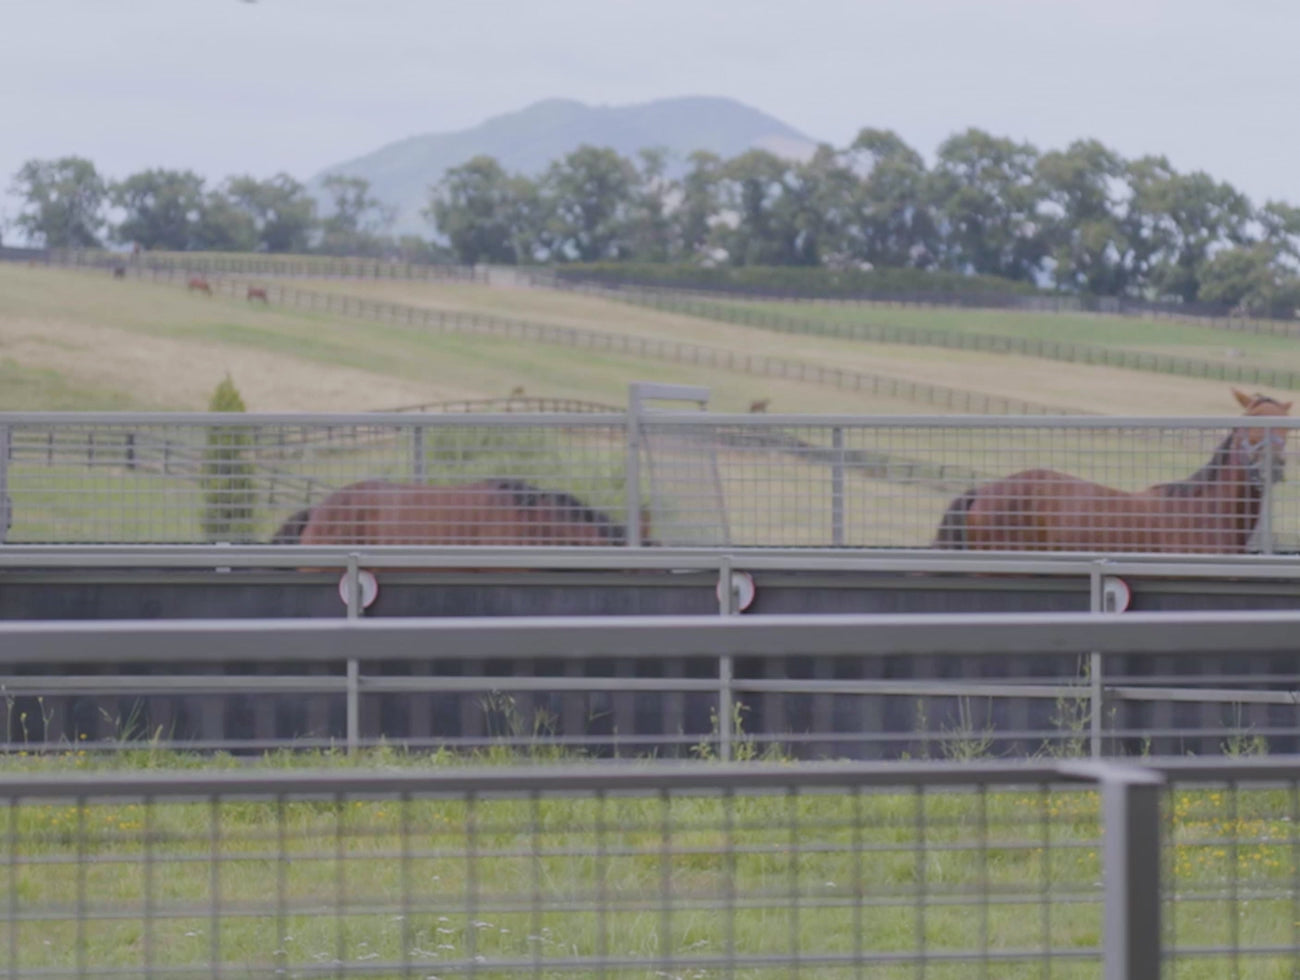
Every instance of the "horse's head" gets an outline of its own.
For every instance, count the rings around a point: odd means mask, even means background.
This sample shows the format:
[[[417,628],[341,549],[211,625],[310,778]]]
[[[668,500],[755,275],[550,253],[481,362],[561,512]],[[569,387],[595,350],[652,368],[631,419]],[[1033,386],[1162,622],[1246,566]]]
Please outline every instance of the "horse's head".
[[[1235,429],[1234,441],[1248,468],[1253,483],[1262,490],[1283,480],[1285,475],[1285,449],[1287,428],[1252,428]],[[1233,388],[1233,395],[1245,410],[1245,416],[1287,416],[1292,403],[1279,401],[1258,393],[1252,396]]]

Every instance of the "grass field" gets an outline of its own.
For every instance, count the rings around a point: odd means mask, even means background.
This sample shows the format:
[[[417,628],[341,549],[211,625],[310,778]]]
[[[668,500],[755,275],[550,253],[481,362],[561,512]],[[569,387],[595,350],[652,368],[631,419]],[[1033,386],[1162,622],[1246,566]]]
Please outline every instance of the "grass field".
[[[558,290],[493,288],[485,285],[303,280],[302,287],[438,309],[498,315],[596,330],[693,342],[874,373],[1103,414],[1172,415],[1233,413],[1233,405],[1225,382],[1003,354],[867,342],[824,336],[786,333],[659,310]],[[1296,345],[1288,339],[1245,335],[1239,340],[1258,344],[1249,350],[1263,365],[1281,367],[1275,355],[1283,351],[1300,365],[1300,353],[1290,354]],[[912,315],[917,326],[946,329],[962,316],[988,311],[889,310],[883,316],[904,312]],[[1108,326],[1120,336],[1149,327],[1161,328],[1169,344],[1176,344],[1179,325],[1124,318]],[[1185,349],[1170,347],[1187,356],[1202,356],[1196,344],[1205,340],[1202,329],[1193,327]],[[771,411],[820,411],[772,395]],[[827,316],[853,316],[852,308],[795,306],[791,314],[817,309]],[[1053,314],[1020,314],[1041,330],[1051,329]],[[1226,353],[1239,338],[1234,334],[1219,339],[1219,353],[1229,363],[1238,363]],[[943,414],[943,407],[917,404],[910,410],[927,414]],[[1106,317],[1077,317],[1106,325]],[[766,379],[755,379],[755,385],[770,385]]]
[[[911,403],[804,384],[590,351],[482,337],[437,334],[396,325],[344,319],[317,313],[250,307],[241,300],[188,295],[181,286],[111,278],[84,272],[0,266],[0,369],[8,383],[0,393],[0,410],[81,409],[200,410],[226,371],[232,375],[251,411],[358,411],[450,400],[504,397],[519,386],[530,396],[576,398],[618,405],[625,403],[627,383],[639,380],[705,385],[713,389],[713,408],[727,411],[744,410],[753,399],[771,398],[774,408],[817,412],[894,413],[917,410]],[[311,279],[306,285],[319,289],[329,284]],[[372,284],[352,283],[361,295]]]
[[[1300,368],[1300,350],[1294,338],[1211,327],[1190,322],[1076,312],[1052,312],[901,306],[882,304],[826,304],[773,301],[750,302],[727,299],[707,299],[701,304],[756,315],[784,316],[791,319],[832,324],[886,324],[920,330],[993,335],[1034,340],[1050,340],[1164,354],[1172,353],[1231,364]]]
[[[770,411],[868,413],[941,412],[943,408],[802,383],[593,352],[471,336],[433,335],[402,326],[350,320],[294,310],[251,308],[241,300],[187,295],[179,285],[115,280],[97,273],[0,267],[0,368],[8,382],[1,397],[6,408],[202,408],[219,379],[229,370],[252,410],[358,410],[447,400],[503,396],[519,386],[532,396],[572,397],[620,404],[630,380],[656,380],[708,385],[717,411],[743,411],[753,400],[768,399]],[[303,287],[448,310],[489,313],[557,325],[695,343],[786,358],[1101,413],[1170,415],[1231,413],[1232,406],[1222,382],[997,354],[787,335],[555,291],[396,281],[304,280]],[[1109,332],[1157,330],[1171,346],[1181,337],[1188,353],[1207,340],[1195,329],[1173,324],[1077,317]],[[1262,360],[1290,357],[1285,339],[1232,335],[1230,341]],[[931,327],[988,311],[891,310]],[[1018,314],[1034,330],[1055,328],[1055,316]],[[796,308],[844,316],[844,307]]]

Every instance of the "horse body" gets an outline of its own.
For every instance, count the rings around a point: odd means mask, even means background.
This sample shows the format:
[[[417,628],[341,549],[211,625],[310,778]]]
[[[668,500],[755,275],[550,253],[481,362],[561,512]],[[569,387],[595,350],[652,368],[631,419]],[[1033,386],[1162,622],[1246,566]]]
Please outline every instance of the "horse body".
[[[259,300],[264,304],[269,305],[269,298],[265,287],[249,286],[247,290],[246,298],[248,301]]]
[[[567,492],[544,490],[520,480],[495,479],[457,486],[434,486],[371,480],[351,484],[334,491],[317,504],[290,517],[272,539],[274,543],[300,543],[304,545],[561,545],[578,546],[623,545],[627,539],[626,528]]]
[[[213,295],[211,286],[206,278],[199,276],[194,276],[189,279],[187,285],[187,291],[193,291],[202,292],[210,297]]]
[[[1256,530],[1268,486],[1282,479],[1285,430],[1242,428],[1229,433],[1206,465],[1184,480],[1154,485],[1138,492],[1126,492],[1051,469],[1028,469],[971,489],[950,503],[934,539],[933,547],[981,550],[1098,551],[1245,553]],[[1250,416],[1285,415],[1291,406],[1260,395],[1252,397],[1233,391]],[[1271,458],[1272,470],[1264,472],[1265,460]]]

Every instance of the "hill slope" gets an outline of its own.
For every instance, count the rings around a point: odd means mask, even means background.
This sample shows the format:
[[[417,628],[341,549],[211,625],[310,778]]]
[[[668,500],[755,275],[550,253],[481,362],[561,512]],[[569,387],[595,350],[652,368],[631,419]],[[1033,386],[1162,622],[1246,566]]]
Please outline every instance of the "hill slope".
[[[665,148],[680,168],[688,153],[705,149],[728,158],[751,148],[764,148],[785,156],[805,157],[816,147],[812,139],[771,116],[729,98],[682,97],[628,106],[590,106],[573,100],[555,99],[540,101],[517,112],[494,117],[471,129],[448,133],[428,133],[390,144],[360,157],[326,168],[308,184],[318,194],[322,177],[332,173],[361,176],[369,180],[376,197],[399,208],[395,231],[427,234],[430,228],[418,213],[426,206],[429,186],[437,182],[446,170],[482,153],[495,157],[507,171],[537,175],[551,162],[583,144],[608,146],[629,157],[645,147]]]

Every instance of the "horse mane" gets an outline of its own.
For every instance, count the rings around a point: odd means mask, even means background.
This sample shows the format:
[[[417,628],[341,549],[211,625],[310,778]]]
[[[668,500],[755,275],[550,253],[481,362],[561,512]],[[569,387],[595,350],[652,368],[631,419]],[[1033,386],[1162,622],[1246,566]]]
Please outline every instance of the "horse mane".
[[[1229,465],[1234,436],[1231,432],[1217,447],[1209,461],[1194,473],[1184,479],[1156,485],[1152,488],[1165,497],[1177,498],[1198,496],[1208,485],[1217,482],[1219,473]]]
[[[627,542],[627,530],[625,526],[614,521],[605,513],[594,508],[569,492],[547,490],[522,480],[510,478],[502,478],[491,481],[491,485],[498,491],[511,494],[515,505],[523,509],[543,507],[555,508],[571,521],[593,524],[603,540],[621,546]]]
[[[302,533],[310,519],[311,508],[303,508],[290,516],[273,535],[270,544],[295,544],[300,542]]]

